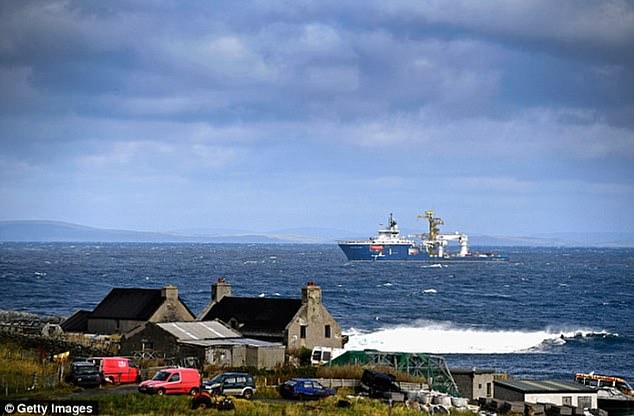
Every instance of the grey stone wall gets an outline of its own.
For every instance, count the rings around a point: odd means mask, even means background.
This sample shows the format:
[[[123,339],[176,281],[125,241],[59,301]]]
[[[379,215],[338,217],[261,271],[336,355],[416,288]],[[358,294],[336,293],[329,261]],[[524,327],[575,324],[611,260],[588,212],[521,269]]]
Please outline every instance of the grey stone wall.
[[[289,351],[296,351],[303,348],[311,349],[316,346],[323,346],[337,348],[343,348],[343,342],[340,326],[321,303],[317,304],[306,303],[299,311],[287,328],[287,346]],[[306,326],[306,338],[301,337],[301,326]],[[330,338],[326,337],[326,325],[330,325]]]
[[[191,314],[183,304],[177,299],[167,299],[157,310],[148,321],[153,322],[168,322],[189,321],[193,321],[195,317]]]
[[[274,347],[267,347],[247,346],[246,353],[246,366],[253,367],[260,369],[273,369],[277,367],[283,366],[285,359],[285,347],[282,345]]]
[[[177,342],[176,338],[168,332],[155,325],[148,323],[143,330],[136,332],[132,336],[123,338],[120,343],[122,353],[128,355],[141,351],[150,349],[160,357],[175,357],[179,355],[180,351],[180,346]]]

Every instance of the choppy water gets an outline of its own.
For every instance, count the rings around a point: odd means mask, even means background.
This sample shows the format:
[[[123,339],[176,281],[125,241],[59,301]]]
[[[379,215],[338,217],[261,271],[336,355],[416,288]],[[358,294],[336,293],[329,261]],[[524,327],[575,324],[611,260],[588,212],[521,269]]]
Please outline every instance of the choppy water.
[[[96,244],[26,244],[0,243],[0,276],[4,289],[0,308],[47,314],[69,315],[78,309],[91,309],[114,287],[140,287],[157,288],[169,283],[177,285],[182,298],[194,312],[200,311],[209,300],[211,282],[224,275],[231,282],[234,294],[240,296],[297,297],[306,281],[313,280],[323,288],[324,303],[350,336],[349,349],[369,348],[443,354],[452,367],[495,368],[521,377],[570,379],[578,371],[593,371],[621,375],[634,382],[634,249],[522,248],[493,250],[509,255],[511,261],[503,263],[436,264],[414,263],[348,263],[336,245]]]

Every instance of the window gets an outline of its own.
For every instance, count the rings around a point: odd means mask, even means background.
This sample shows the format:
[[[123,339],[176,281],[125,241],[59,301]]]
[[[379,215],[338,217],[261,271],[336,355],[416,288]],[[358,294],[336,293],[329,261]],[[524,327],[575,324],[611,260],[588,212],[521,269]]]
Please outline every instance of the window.
[[[490,382],[486,384],[486,397],[492,397],[492,382],[491,384]]]
[[[572,404],[572,396],[563,396],[562,399],[562,405],[566,405],[571,406]]]
[[[180,374],[178,373],[174,373],[170,378],[168,381],[171,382],[175,382],[180,381]]]
[[[331,336],[331,326],[329,325],[325,325],[325,338],[330,338]]]
[[[592,406],[592,400],[591,396],[579,396],[578,399],[578,405],[577,407],[585,409],[591,408]]]
[[[301,325],[300,328],[300,338],[305,340],[307,331],[307,326],[305,325]]]

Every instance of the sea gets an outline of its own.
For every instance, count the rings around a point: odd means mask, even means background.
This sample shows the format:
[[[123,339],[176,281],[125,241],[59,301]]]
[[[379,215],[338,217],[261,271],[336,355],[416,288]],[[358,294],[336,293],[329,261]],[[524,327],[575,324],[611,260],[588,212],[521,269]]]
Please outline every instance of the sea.
[[[115,287],[159,288],[167,284],[177,285],[182,299],[194,313],[200,312],[209,301],[211,284],[221,277],[230,282],[234,296],[281,298],[299,298],[306,283],[311,280],[322,288],[323,302],[349,338],[346,349],[434,353],[443,356],[450,368],[493,369],[517,378],[573,380],[575,372],[593,372],[621,376],[634,383],[634,248],[576,248],[474,247],[474,251],[491,251],[508,256],[509,261],[465,263],[383,262],[348,262],[336,244],[275,244],[37,243],[0,243],[0,279],[3,288],[0,309],[23,311],[49,316],[68,316],[80,309],[91,310]]]

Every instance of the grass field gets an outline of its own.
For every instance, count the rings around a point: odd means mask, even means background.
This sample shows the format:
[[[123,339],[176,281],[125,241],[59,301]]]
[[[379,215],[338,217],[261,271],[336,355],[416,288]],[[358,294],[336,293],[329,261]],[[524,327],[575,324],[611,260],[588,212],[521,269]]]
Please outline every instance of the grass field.
[[[122,393],[115,394],[116,389],[110,388],[87,390],[79,389],[67,384],[58,382],[61,364],[50,361],[45,353],[41,351],[23,348],[16,343],[0,341],[0,399],[63,400],[80,400],[74,395],[80,395],[82,400],[93,400],[98,403],[100,415],[168,415],[172,416],[187,415],[244,415],[248,416],[353,415],[381,416],[386,415],[403,416],[424,414],[419,410],[406,408],[402,402],[391,407],[382,401],[363,398],[348,398],[352,391],[348,389],[340,389],[336,396],[317,401],[298,402],[282,400],[273,386],[258,385],[258,392],[253,400],[234,399],[235,410],[219,411],[214,409],[198,410],[191,410],[191,398],[187,396],[153,396],[138,393],[133,387]],[[286,379],[310,373],[317,377],[334,378],[361,378],[362,367],[324,368],[318,369],[297,369],[297,374],[286,368],[282,373],[272,374],[271,379],[279,377]],[[41,382],[35,389],[31,388],[35,373],[39,381],[50,380],[48,386]],[[342,401],[349,403],[349,407],[342,408],[337,405]]]

